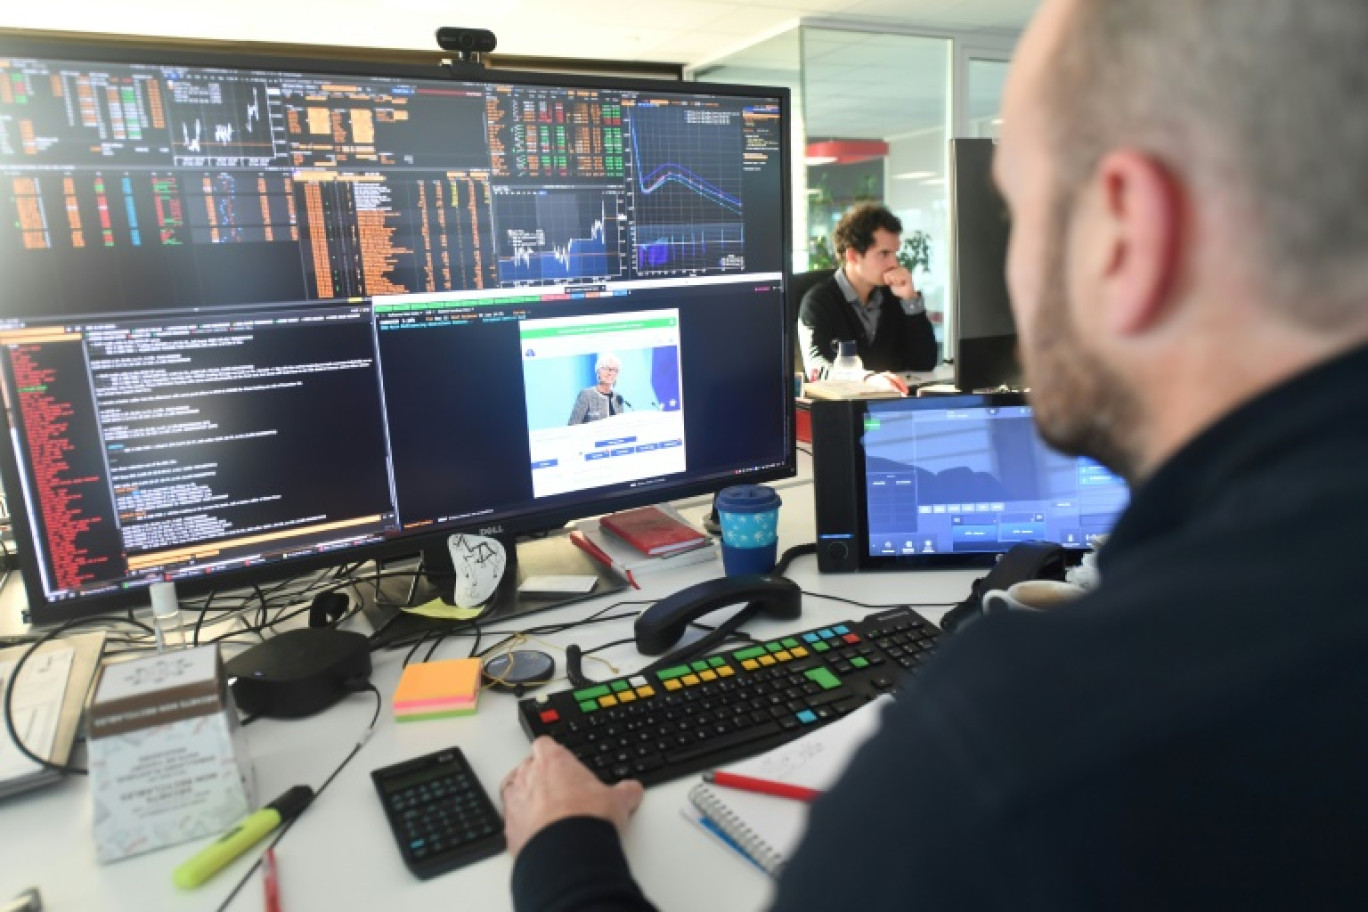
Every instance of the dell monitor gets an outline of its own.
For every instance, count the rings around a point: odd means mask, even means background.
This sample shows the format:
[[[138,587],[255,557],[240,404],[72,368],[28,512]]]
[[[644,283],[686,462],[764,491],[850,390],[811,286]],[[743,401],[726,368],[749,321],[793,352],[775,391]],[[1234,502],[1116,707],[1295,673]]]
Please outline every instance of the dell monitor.
[[[952,266],[954,277],[955,350],[954,354],[955,386],[964,393],[1004,389],[1020,389],[1022,376],[1017,350],[1017,334],[1006,285],[1005,270],[1009,232],[1006,207],[991,177],[994,142],[986,138],[956,138],[951,141]]]
[[[145,602],[150,583],[170,579],[185,593],[248,585],[332,564],[443,550],[456,531],[509,536],[557,527],[572,519],[793,474],[792,347],[783,300],[789,260],[789,96],[778,89],[268,56],[254,57],[0,33],[0,379],[6,434],[0,457],[32,620],[41,624]],[[572,424],[576,398],[597,385],[605,362],[618,366],[610,410]]]

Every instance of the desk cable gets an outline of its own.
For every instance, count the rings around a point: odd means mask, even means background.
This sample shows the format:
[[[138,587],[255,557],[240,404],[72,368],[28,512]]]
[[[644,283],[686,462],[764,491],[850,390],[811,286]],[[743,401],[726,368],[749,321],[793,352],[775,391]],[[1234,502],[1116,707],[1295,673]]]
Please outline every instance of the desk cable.
[[[750,640],[738,629],[760,611],[753,603],[742,607],[721,623],[712,628],[697,624],[691,625],[707,631],[703,637],[668,653],[640,670],[637,674],[649,674],[707,652],[734,637]],[[568,681],[575,687],[587,687],[596,683],[583,674],[581,661],[583,657],[602,649],[633,642],[635,638],[626,638],[585,650],[574,643],[566,647],[566,668]],[[815,541],[790,547],[784,551],[768,575],[781,577],[797,557],[816,554]]]
[[[141,622],[116,620],[106,617],[89,617],[69,621],[49,631],[33,641],[17,661],[6,683],[3,700],[3,712],[5,729],[16,749],[28,759],[45,769],[55,770],[65,775],[88,775],[88,769],[69,764],[57,763],[36,754],[21,740],[14,722],[13,699],[16,683],[25,664],[42,644],[56,638],[74,627],[86,625],[107,625],[111,623],[129,623],[144,630],[148,635],[152,634],[151,628]]]
[[[383,698],[377,687],[367,680],[363,685],[358,681],[352,691],[356,692],[369,691],[375,697],[375,708],[369,724],[349,753],[328,776],[315,792],[311,804],[316,801],[366,744],[376,727],[383,703]],[[276,832],[268,845],[257,857],[217,908],[216,912],[223,912],[235,898],[245,884],[260,867],[265,852],[273,850],[302,815],[302,813],[284,822]]]
[[[656,660],[637,673],[646,674],[690,660],[700,654],[708,652],[731,639],[755,642],[739,628],[759,612],[753,606],[747,605],[738,610],[726,620],[712,628],[695,623],[691,625],[707,631],[704,636]],[[598,683],[584,676],[581,663],[582,658],[602,649],[633,642],[633,638],[625,638],[585,650],[573,643],[566,648],[566,670],[569,681],[575,687],[587,687]],[[823,593],[801,590],[803,596],[834,601],[869,610],[878,610],[894,608],[941,608],[950,603],[917,603],[869,604],[852,599]],[[786,549],[769,575],[782,576],[795,558],[816,553],[816,543],[806,543]]]

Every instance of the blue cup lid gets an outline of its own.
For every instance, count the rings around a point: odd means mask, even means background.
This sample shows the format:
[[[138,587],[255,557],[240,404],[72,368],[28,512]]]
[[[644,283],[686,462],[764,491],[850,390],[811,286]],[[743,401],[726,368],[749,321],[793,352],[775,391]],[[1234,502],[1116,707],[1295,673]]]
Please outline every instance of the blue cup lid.
[[[717,495],[716,508],[719,512],[732,513],[762,513],[777,510],[782,502],[777,492],[765,485],[738,485],[725,488]]]

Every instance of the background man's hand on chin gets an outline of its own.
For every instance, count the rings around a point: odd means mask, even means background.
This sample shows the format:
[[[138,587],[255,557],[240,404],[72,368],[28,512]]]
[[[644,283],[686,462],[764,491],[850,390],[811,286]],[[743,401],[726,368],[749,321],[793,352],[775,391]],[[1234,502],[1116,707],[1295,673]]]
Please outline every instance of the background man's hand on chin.
[[[918,293],[913,282],[912,273],[907,269],[900,266],[889,269],[884,273],[883,280],[895,296],[902,300],[906,300],[916,297]]]

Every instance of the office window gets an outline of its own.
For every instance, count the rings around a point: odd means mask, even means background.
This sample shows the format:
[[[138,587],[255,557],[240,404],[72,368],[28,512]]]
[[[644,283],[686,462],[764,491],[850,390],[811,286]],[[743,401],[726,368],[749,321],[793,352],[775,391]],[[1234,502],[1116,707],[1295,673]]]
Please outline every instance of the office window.
[[[807,188],[805,171],[800,164],[804,159],[805,135],[800,29],[795,28],[726,56],[715,62],[692,71],[689,76],[696,81],[765,86],[778,86],[788,88],[791,94],[791,159],[795,164],[791,177],[793,198],[795,206],[792,244],[795,260],[793,267],[796,272],[805,267],[806,233],[803,202]]]
[[[974,56],[970,56],[966,74],[968,86],[968,114],[969,128],[966,136],[998,139],[1001,124],[1000,113],[1003,88],[1009,67],[1009,60]]]
[[[945,185],[950,96],[949,81],[951,42],[946,38],[803,25],[691,72],[696,80],[789,86],[794,98],[795,160],[805,165],[794,170],[794,271],[801,271],[833,264],[829,238],[836,221],[849,206],[867,199],[885,203],[903,220],[905,240],[922,231],[929,258],[916,269],[916,281],[925,294],[934,319],[939,320],[946,298],[948,220]]]

